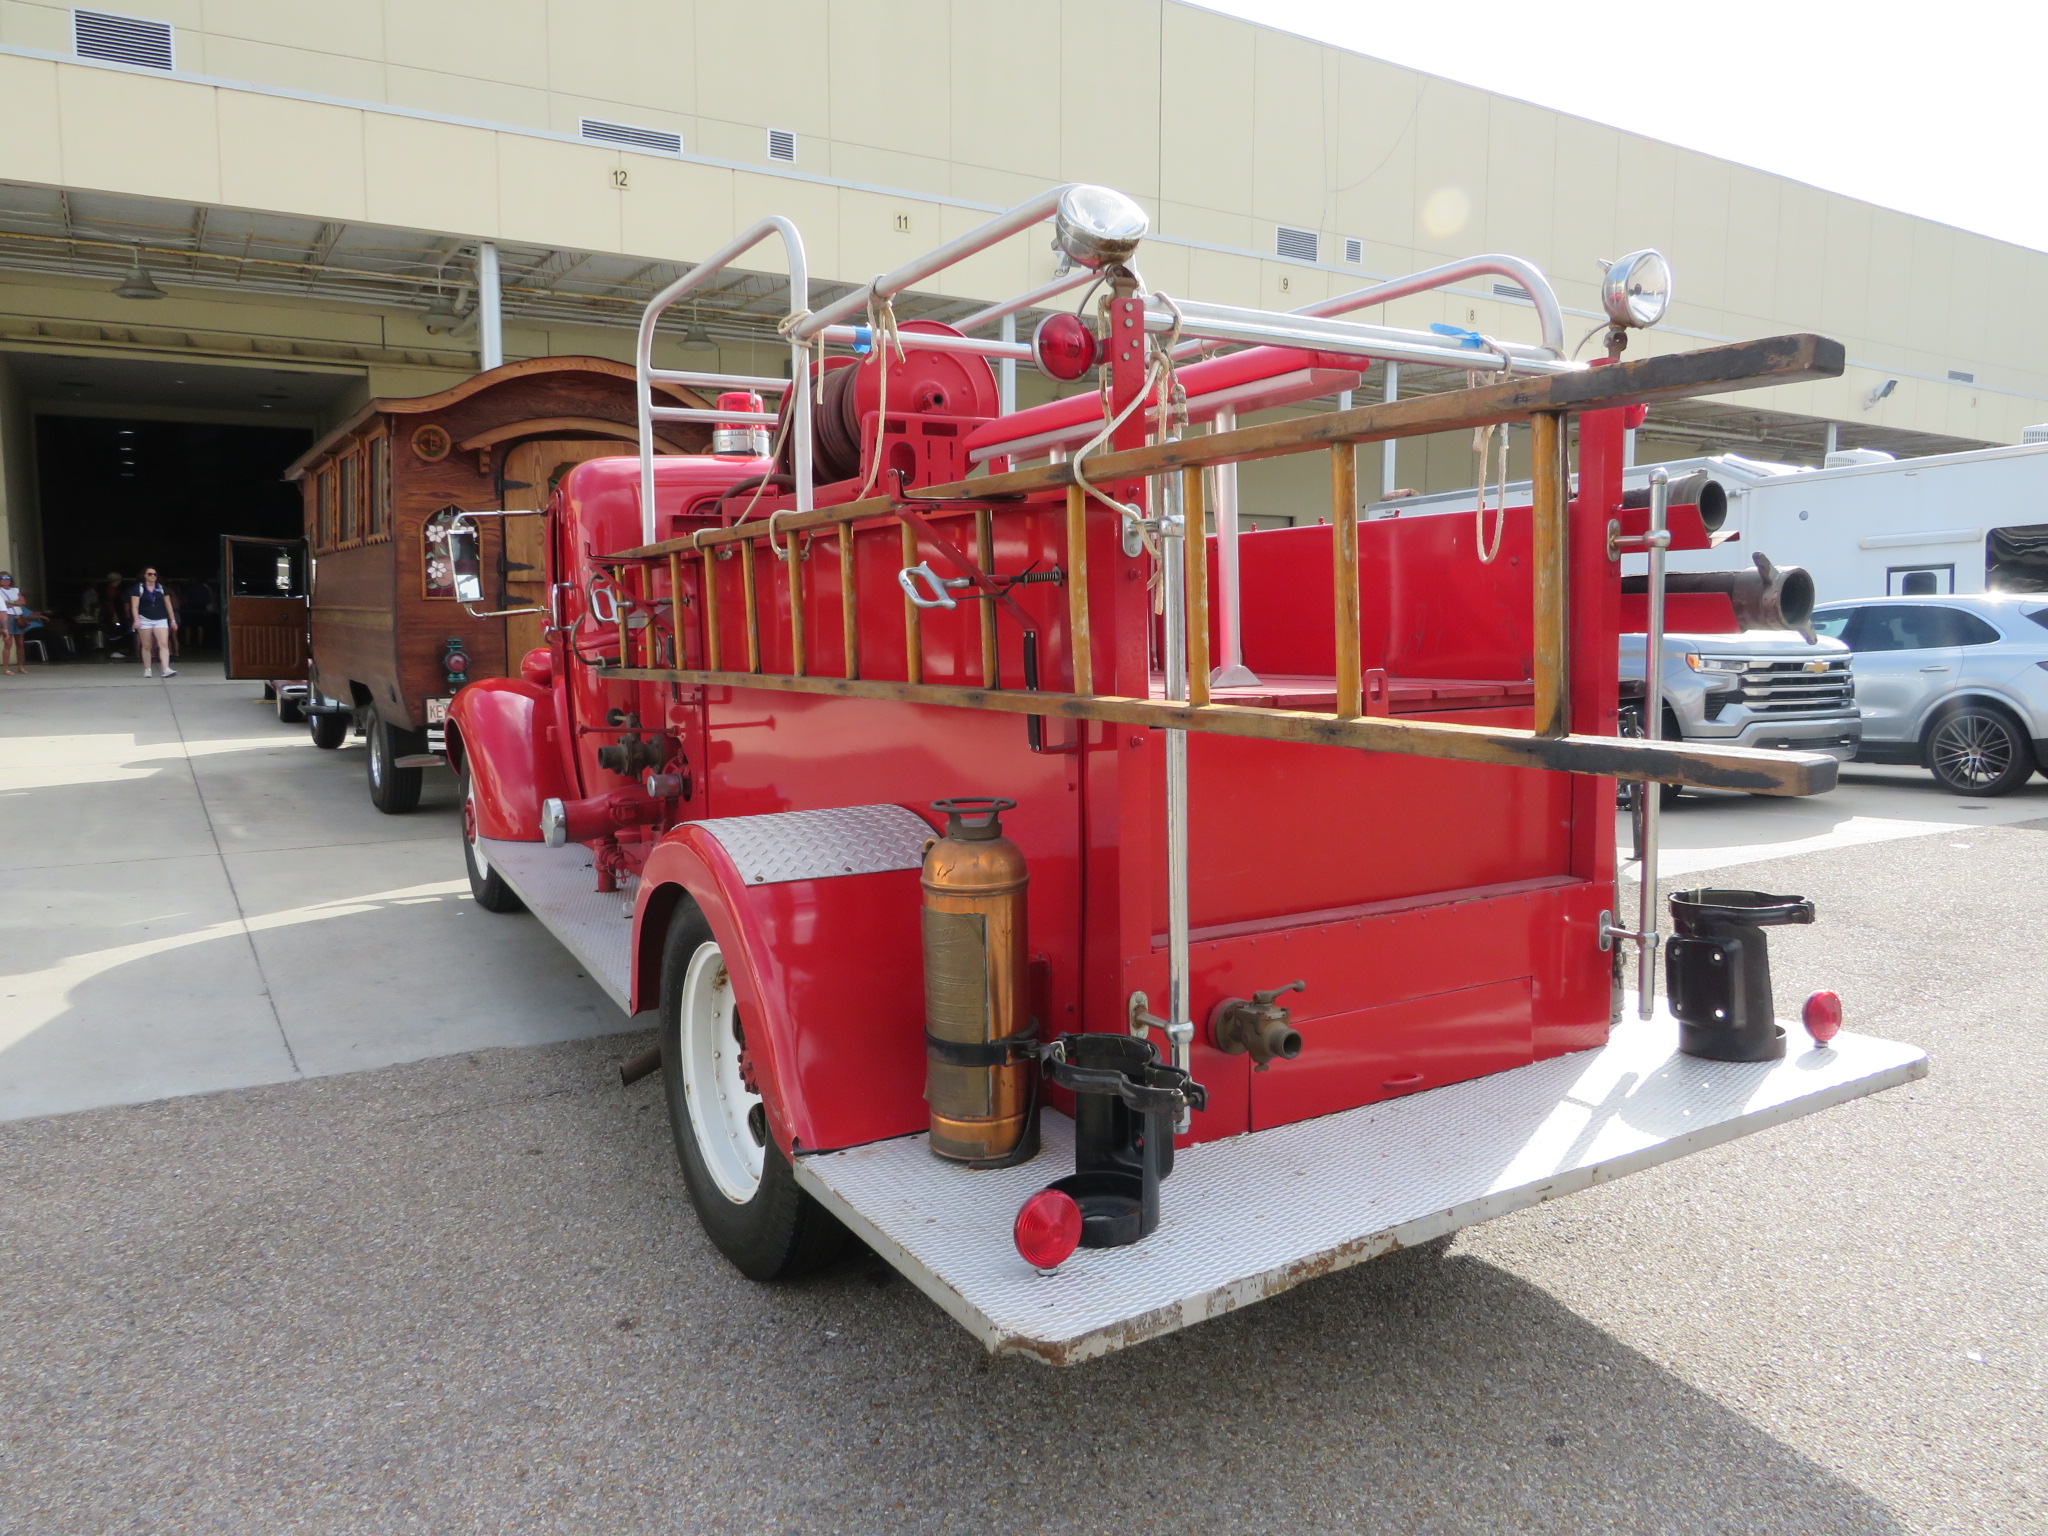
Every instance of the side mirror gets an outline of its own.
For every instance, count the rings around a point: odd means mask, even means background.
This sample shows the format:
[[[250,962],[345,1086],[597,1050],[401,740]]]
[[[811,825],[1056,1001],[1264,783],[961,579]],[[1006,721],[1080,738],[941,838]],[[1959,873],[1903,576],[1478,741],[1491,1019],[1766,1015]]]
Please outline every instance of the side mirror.
[[[478,530],[473,526],[457,520],[448,530],[446,541],[456,599],[466,605],[480,604],[484,599]]]

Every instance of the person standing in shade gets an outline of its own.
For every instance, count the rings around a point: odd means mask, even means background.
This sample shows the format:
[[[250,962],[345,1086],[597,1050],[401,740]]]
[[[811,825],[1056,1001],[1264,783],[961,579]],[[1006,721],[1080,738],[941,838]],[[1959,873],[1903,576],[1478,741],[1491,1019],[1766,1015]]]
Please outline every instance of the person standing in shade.
[[[145,678],[153,677],[159,661],[165,678],[176,675],[170,664],[170,640],[178,622],[176,600],[162,584],[154,567],[144,571],[142,581],[129,589],[128,600],[131,626],[136,635]]]
[[[25,675],[23,634],[27,631],[29,614],[21,593],[10,572],[0,571],[0,673]]]

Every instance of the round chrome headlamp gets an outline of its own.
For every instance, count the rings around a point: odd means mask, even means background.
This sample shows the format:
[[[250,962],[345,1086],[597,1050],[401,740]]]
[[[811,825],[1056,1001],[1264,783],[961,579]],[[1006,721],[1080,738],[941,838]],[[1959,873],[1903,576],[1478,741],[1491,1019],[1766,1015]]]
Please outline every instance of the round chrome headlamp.
[[[1601,289],[1602,306],[1613,325],[1620,328],[1645,328],[1657,325],[1667,311],[1672,293],[1672,272],[1668,260],[1656,249],[1643,249],[1608,263]]]
[[[1075,264],[1091,270],[1128,261],[1148,231],[1150,222],[1144,210],[1129,197],[1112,189],[1090,184],[1078,184],[1068,187],[1059,198],[1055,214],[1054,247]]]

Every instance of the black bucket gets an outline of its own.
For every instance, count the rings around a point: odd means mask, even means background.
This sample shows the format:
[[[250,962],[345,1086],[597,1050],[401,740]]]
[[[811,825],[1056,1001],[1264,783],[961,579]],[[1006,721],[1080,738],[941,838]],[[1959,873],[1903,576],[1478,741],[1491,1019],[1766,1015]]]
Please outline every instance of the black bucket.
[[[1665,947],[1666,982],[1672,1012],[1679,1022],[1681,1053],[1712,1060],[1752,1062],[1782,1059],[1786,1054],[1786,1032],[1776,1024],[1766,927],[1812,923],[1815,907],[1806,898],[1742,890],[1703,888],[1673,894],[1669,903],[1675,934]]]

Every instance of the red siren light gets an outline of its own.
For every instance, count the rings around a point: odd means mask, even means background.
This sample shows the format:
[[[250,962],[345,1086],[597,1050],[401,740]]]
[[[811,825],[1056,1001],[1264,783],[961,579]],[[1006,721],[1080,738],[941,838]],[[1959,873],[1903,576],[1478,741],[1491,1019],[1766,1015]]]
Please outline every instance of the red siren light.
[[[726,421],[713,424],[712,451],[714,455],[765,457],[768,449],[767,427],[744,421]],[[730,391],[717,395],[716,406],[717,410],[761,414],[764,410],[762,396],[750,391]]]
[[[1802,1012],[1803,1025],[1818,1045],[1825,1046],[1840,1032],[1844,1010],[1838,995],[1829,989],[1814,992],[1805,1002]]]
[[[1095,336],[1077,316],[1065,311],[1047,316],[1036,328],[1031,342],[1034,359],[1041,372],[1059,381],[1070,382],[1080,379],[1097,362],[1098,346]]]
[[[1015,1246],[1027,1263],[1042,1271],[1055,1269],[1072,1255],[1079,1243],[1082,1232],[1082,1215],[1076,1202],[1064,1191],[1046,1187],[1027,1199],[1018,1212],[1013,1231]]]

